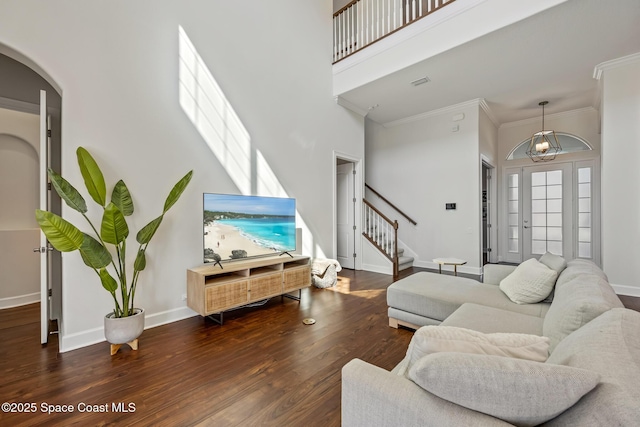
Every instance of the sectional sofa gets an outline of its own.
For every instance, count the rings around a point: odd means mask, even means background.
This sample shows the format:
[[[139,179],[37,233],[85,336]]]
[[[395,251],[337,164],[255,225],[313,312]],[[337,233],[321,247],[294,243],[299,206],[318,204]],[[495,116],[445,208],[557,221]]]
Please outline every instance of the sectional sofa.
[[[485,266],[484,283],[465,278],[427,273],[417,273],[390,285],[387,294],[391,327],[401,325],[417,329],[404,359],[390,372],[358,359],[351,360],[342,370],[342,425],[346,427],[359,426],[503,426],[507,425],[592,426],[631,426],[640,423],[640,313],[624,308],[601,269],[589,261],[573,260],[567,263],[559,257],[545,254],[543,258],[514,266]]]

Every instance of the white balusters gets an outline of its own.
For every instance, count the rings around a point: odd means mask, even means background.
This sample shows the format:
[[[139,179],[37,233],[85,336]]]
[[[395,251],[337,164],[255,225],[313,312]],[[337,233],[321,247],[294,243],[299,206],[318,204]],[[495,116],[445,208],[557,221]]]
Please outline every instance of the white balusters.
[[[334,53],[333,57],[334,63],[347,56],[410,23],[454,1],[455,0],[358,0],[351,3],[334,15]]]
[[[373,208],[365,202],[363,211],[364,213],[364,227],[363,227],[365,235],[382,251],[391,259],[393,259],[395,255],[396,233],[396,228],[395,224],[390,222],[390,220],[380,214]]]

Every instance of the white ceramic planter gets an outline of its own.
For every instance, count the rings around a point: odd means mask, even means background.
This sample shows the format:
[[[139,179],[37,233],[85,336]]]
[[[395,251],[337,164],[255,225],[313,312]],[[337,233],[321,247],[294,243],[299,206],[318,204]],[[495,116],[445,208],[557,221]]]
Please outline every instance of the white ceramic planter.
[[[104,319],[104,329],[105,337],[110,344],[122,344],[131,342],[140,336],[144,329],[144,325],[145,313],[144,309],[136,308],[134,314],[130,316],[121,318],[115,318],[113,312],[106,315]]]

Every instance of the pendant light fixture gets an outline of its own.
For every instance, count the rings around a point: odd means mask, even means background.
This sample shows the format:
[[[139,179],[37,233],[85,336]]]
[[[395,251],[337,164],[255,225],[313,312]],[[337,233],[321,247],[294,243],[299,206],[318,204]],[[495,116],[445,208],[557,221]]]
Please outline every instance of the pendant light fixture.
[[[532,135],[527,154],[534,162],[541,162],[554,160],[556,156],[562,149],[556,135],[555,131],[551,130],[545,130],[544,123],[544,108],[548,103],[548,101],[543,101],[538,104],[542,107],[542,130]]]

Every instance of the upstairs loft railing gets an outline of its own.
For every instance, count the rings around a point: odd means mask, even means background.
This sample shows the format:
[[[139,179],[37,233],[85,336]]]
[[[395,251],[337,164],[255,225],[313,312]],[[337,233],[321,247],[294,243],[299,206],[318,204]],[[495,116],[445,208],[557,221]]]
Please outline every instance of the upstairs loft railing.
[[[354,0],[333,14],[334,40],[334,51],[333,64],[365,47],[434,12],[455,1],[456,0]]]

